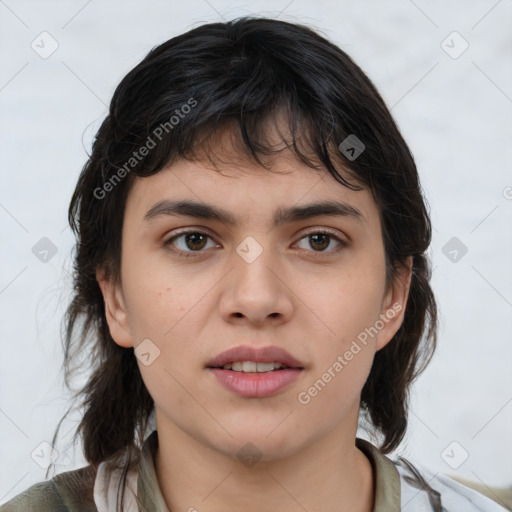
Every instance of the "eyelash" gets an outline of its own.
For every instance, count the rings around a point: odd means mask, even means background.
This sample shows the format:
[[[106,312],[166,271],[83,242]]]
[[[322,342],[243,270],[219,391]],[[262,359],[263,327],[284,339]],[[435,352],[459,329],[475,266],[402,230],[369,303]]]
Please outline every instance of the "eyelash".
[[[171,248],[169,249],[177,254],[181,257],[188,258],[196,253],[199,254],[206,251],[203,250],[193,251],[184,251],[173,247],[173,241],[188,234],[197,234],[205,236],[213,240],[213,237],[208,233],[195,229],[189,229],[191,230],[182,231],[174,235],[163,242],[163,246]],[[308,251],[316,254],[320,257],[325,254],[331,254],[336,253],[349,246],[348,242],[341,239],[331,231],[324,229],[316,229],[304,234],[299,240],[300,241],[309,236],[319,234],[328,236],[332,239],[335,239],[339,244],[337,248],[329,251]]]

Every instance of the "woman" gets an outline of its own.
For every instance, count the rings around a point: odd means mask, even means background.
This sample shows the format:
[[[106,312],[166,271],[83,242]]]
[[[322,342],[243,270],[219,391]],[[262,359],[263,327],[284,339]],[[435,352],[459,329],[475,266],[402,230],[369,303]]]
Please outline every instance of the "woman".
[[[91,377],[80,394],[85,411],[78,429],[88,466],[37,484],[4,505],[1,511],[36,510],[102,511],[335,510],[343,512],[440,511],[500,511],[503,507],[451,479],[386,455],[398,447],[406,431],[409,386],[430,360],[436,344],[436,303],[429,284],[430,272],[425,252],[431,240],[431,227],[413,158],[380,95],[365,74],[342,50],[305,26],[262,18],[244,18],[230,22],[203,25],[158,46],[120,82],[71,200],[69,219],[77,238],[75,261],[75,297],[67,312],[66,371],[69,376],[72,358],[90,349]],[[360,419],[376,443],[355,437]]]

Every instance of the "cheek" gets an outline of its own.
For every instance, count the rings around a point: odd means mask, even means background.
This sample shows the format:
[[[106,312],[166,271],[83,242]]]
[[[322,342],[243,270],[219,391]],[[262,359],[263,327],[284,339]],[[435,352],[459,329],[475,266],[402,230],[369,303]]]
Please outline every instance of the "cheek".
[[[123,286],[127,309],[130,320],[130,325],[134,334],[138,338],[152,338],[164,342],[169,332],[192,307],[197,300],[185,278],[158,262],[150,261],[145,265],[140,263],[145,260],[143,256],[138,257],[137,253],[133,252],[123,261],[122,274]]]
[[[157,356],[151,364],[147,366],[138,361],[141,374],[152,396],[159,393],[167,399],[172,395],[175,406],[180,399],[182,390],[176,382],[186,382],[190,377],[191,369],[197,367],[202,360],[203,348],[198,341],[206,302],[200,300],[207,293],[209,282],[205,290],[202,286],[191,285],[191,277],[164,263],[153,262],[144,266],[137,263],[145,259],[134,252],[125,261],[125,269],[123,287],[125,291],[126,303],[135,349],[144,340],[150,340],[154,345],[146,343]],[[136,354],[143,350],[142,345]]]
[[[337,407],[353,403],[357,398],[370,372],[375,352],[375,339],[372,335],[372,328],[380,317],[382,302],[385,284],[384,267],[370,265],[361,260],[359,265],[352,265],[348,272],[340,272],[325,280],[324,287],[314,288],[315,292],[308,295],[309,303],[320,318],[325,327],[322,335],[311,341],[315,348],[315,362],[311,377],[306,384],[310,388],[302,389],[306,394],[301,404],[310,400],[312,407],[326,407],[330,404]]]
[[[374,324],[381,312],[385,283],[384,269],[362,265],[352,265],[348,270],[325,275],[322,282],[316,281],[315,286],[304,277],[301,295],[308,298],[306,303],[325,327],[323,340],[333,342],[324,344],[341,351],[343,346],[357,337],[360,332]]]
[[[296,397],[299,404],[305,407],[311,419],[321,417],[323,422],[336,423],[342,419],[359,398],[360,393],[370,372],[375,352],[372,344],[355,339],[349,342],[329,346],[310,373],[310,377],[301,388]]]

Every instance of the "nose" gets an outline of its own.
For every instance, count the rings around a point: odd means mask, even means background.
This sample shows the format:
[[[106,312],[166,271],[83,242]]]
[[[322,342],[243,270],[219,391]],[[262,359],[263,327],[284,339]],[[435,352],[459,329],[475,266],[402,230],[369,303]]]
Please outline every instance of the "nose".
[[[269,322],[274,325],[288,321],[291,317],[294,307],[293,302],[292,283],[287,283],[287,276],[272,253],[267,248],[254,261],[246,260],[235,251],[233,261],[233,269],[226,277],[223,284],[223,289],[219,303],[219,309],[222,316],[228,323],[248,323],[260,326]]]

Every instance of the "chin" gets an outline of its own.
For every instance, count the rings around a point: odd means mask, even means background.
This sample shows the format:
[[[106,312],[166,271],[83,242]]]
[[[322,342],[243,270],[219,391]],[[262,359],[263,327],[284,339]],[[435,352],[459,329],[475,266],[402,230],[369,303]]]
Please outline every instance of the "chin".
[[[254,461],[259,462],[270,462],[284,459],[293,455],[300,451],[304,446],[308,444],[307,439],[302,439],[297,436],[297,431],[292,431],[283,427],[282,425],[273,431],[265,425],[259,428],[252,423],[246,425],[246,428],[239,424],[234,432],[233,428],[229,430],[233,437],[228,439],[225,437],[221,440],[217,438],[212,447],[228,456],[239,460],[246,465],[250,466]]]

